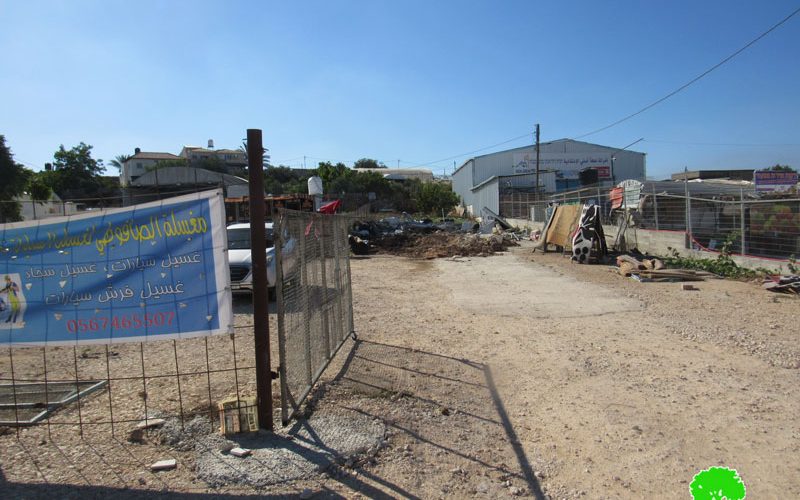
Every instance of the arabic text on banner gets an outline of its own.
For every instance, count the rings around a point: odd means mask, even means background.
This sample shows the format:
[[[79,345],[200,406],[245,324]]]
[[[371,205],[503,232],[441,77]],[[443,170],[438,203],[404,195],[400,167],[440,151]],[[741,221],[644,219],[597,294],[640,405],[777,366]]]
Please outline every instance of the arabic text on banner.
[[[45,345],[130,342],[180,338],[230,332],[233,324],[226,249],[224,206],[219,192],[210,191],[129,207],[35,221],[0,225],[0,345]]]

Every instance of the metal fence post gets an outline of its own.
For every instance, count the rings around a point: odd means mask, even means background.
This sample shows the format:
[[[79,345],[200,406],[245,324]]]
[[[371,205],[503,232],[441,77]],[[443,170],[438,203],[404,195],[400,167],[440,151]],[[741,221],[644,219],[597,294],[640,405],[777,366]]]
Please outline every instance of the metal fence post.
[[[247,141],[251,227],[251,240],[253,287],[254,336],[255,350],[257,407],[259,415],[259,426],[270,431],[273,430],[269,327],[268,312],[268,282],[267,277],[265,211],[263,180],[263,156],[262,133],[260,129],[247,129]]]
[[[745,220],[745,207],[743,195],[743,189],[740,189],[740,220],[741,242],[741,255],[746,255],[746,238],[745,231],[746,227]]]
[[[659,218],[658,207],[657,196],[656,192],[655,185],[652,186],[653,190],[653,204],[654,208],[655,228],[657,230],[659,230]]]
[[[686,243],[686,249],[692,249],[692,241],[691,218],[691,205],[690,194],[688,184],[688,169],[685,168],[684,176],[685,198],[685,221]]]
[[[321,271],[320,310],[323,333],[323,343],[325,348],[326,356],[330,356],[331,352],[328,298],[327,262],[325,252],[326,235],[325,233],[329,228],[329,224],[320,221],[320,236],[318,240],[319,246]]]

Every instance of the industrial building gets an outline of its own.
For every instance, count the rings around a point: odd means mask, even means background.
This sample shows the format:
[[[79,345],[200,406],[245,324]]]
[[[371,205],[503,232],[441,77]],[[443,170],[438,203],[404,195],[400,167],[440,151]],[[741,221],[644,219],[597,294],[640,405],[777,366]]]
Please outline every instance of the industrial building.
[[[630,179],[644,181],[646,177],[645,153],[566,139],[539,144],[539,171],[537,188],[536,146],[531,145],[474,157],[464,162],[452,175],[453,190],[461,197],[462,203],[468,213],[479,216],[484,207],[500,215],[509,216],[514,214],[504,214],[501,209],[504,196],[522,193],[532,193],[532,201],[536,193],[551,193],[578,188],[584,185],[611,186],[620,181]]]

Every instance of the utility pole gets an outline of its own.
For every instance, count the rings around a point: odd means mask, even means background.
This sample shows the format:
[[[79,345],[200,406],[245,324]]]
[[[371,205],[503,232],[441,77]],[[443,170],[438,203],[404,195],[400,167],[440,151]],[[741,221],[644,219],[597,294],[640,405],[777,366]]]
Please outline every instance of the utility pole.
[[[535,126],[535,139],[536,161],[536,199],[538,200],[539,196],[540,186],[539,188],[540,174],[540,125],[537,123]]]
[[[261,129],[247,129],[248,170],[249,178],[249,196],[253,289],[253,320],[255,352],[257,406],[259,417],[259,425],[262,429],[273,430],[270,342],[270,336],[268,316],[268,304],[266,250],[266,211],[263,186],[262,133]]]

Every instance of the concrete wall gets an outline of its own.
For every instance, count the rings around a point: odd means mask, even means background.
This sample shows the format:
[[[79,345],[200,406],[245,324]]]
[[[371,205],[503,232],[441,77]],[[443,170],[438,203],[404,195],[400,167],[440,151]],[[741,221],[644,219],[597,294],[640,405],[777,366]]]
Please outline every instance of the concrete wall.
[[[713,252],[685,249],[685,233],[681,231],[652,230],[629,228],[626,232],[626,241],[629,248],[636,247],[640,252],[656,256],[666,256],[671,254],[671,248],[676,250],[680,256],[708,259],[716,259],[720,254]],[[733,260],[739,266],[750,269],[762,268],[774,271],[779,274],[789,274],[788,261],[755,257],[732,255]],[[527,226],[534,230],[539,230],[543,229],[544,224],[518,219],[506,219],[509,223],[523,227]],[[613,246],[617,230],[616,226],[603,226],[604,231],[609,249]]]
[[[671,254],[670,248],[674,249],[682,256],[706,259],[715,259],[720,255],[715,252],[689,249],[685,248],[685,233],[681,231],[650,230],[630,228],[625,233],[628,248],[636,248],[643,253],[664,256]],[[732,255],[733,260],[740,266],[751,269],[762,268],[776,271],[782,274],[789,274],[788,261],[756,257]],[[603,226],[609,248],[613,244],[616,234],[617,228],[613,226]]]
[[[537,228],[541,227],[541,224],[537,225],[526,219],[504,218],[506,221],[514,227],[517,227],[522,229],[526,228],[534,228],[535,225]]]
[[[123,187],[128,186],[132,181],[146,173],[148,169],[154,166],[159,160],[147,159],[132,159],[123,163],[120,173],[120,185]]]

